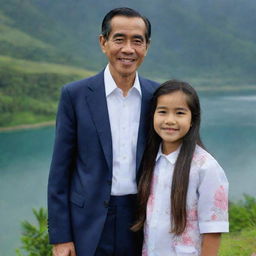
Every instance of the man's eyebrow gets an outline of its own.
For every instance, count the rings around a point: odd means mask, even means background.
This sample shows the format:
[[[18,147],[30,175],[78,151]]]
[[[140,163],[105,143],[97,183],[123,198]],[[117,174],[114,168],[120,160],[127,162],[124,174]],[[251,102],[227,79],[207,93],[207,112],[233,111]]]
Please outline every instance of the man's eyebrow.
[[[123,37],[126,36],[122,33],[117,33],[113,35],[113,38],[119,37]]]
[[[134,39],[139,39],[143,41],[144,41],[144,37],[138,34],[139,35],[136,34],[131,37]],[[115,33],[113,36],[113,38],[121,37],[125,37],[126,35],[122,33]]]
[[[144,41],[144,37],[140,35],[134,35],[133,38],[137,39],[135,38],[140,39],[143,41]]]

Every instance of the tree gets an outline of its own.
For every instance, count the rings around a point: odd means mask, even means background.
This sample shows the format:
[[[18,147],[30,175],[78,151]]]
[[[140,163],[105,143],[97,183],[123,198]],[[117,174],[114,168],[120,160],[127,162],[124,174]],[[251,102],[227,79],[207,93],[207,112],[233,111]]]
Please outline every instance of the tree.
[[[23,221],[21,225],[22,225],[22,233],[21,240],[22,244],[21,248],[16,250],[16,255],[19,256],[51,256],[51,251],[52,247],[49,243],[47,228],[47,214],[45,209],[41,208],[38,211],[34,209],[33,208],[33,213],[36,219],[38,225],[34,225],[27,221]]]

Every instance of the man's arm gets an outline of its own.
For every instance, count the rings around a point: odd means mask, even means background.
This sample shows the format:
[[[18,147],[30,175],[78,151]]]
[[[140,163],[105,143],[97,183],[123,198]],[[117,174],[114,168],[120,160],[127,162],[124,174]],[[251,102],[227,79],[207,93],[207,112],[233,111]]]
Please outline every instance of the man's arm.
[[[220,246],[221,237],[221,233],[205,233],[207,234],[203,234],[202,247],[201,256],[217,256],[218,254],[218,250]]]
[[[76,148],[76,120],[71,98],[67,87],[64,87],[62,91],[57,115],[56,126],[56,133],[53,154],[48,183],[48,221],[49,239],[51,244],[55,244],[72,242],[72,236],[71,227],[69,198],[71,174],[74,168],[74,164]]]

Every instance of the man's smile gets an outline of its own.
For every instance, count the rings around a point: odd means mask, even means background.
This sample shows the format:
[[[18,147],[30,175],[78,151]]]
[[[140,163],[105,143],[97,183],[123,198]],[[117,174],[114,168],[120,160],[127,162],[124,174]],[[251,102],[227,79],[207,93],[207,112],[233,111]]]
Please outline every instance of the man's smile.
[[[118,60],[124,63],[132,63],[136,60],[133,58],[118,58]]]

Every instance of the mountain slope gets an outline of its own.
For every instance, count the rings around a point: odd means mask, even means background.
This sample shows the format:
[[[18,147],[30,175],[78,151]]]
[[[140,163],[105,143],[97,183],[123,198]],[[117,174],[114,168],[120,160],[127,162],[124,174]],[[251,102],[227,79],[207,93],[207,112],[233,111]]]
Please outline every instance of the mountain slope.
[[[102,18],[109,9],[119,6],[127,6],[137,9],[150,18],[152,25],[152,44],[148,55],[141,69],[142,74],[163,80],[175,77],[185,79],[197,78],[206,82],[215,78],[231,81],[232,84],[250,83],[255,85],[256,79],[255,73],[256,65],[254,58],[256,54],[256,35],[253,30],[256,23],[256,2],[251,0],[244,1],[240,0],[199,0],[195,1],[187,0],[162,0],[149,2],[145,0],[115,1],[109,2],[98,0],[86,0],[82,1],[66,0],[0,0],[2,12],[0,16],[1,25],[0,31],[4,33],[4,38],[0,36],[0,54],[34,60],[41,60],[84,67],[89,69],[98,70],[104,67],[106,60],[98,45],[98,38]],[[16,37],[19,39],[9,42]]]
[[[94,73],[84,69],[80,69],[64,65],[30,61],[26,60],[20,60],[4,56],[0,56],[0,127],[13,126],[23,124],[30,124],[54,120],[55,117],[60,90],[63,84],[93,75]]]

